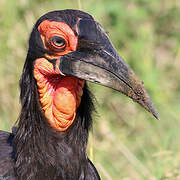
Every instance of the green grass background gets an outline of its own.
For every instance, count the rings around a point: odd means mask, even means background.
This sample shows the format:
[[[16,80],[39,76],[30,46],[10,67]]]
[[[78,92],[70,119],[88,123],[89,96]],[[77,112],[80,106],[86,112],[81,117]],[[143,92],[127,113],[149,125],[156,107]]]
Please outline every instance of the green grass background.
[[[180,35],[180,3],[176,0],[87,0],[35,0],[0,0],[0,129],[11,131],[11,128],[17,119],[20,109],[18,83],[28,48],[27,41],[33,25],[40,16],[49,11],[53,10],[71,8],[76,9],[80,8],[94,16],[97,21],[100,22],[108,33],[113,43],[120,54],[144,82],[147,89],[154,103],[158,110],[161,119],[159,122],[138,105],[119,93],[107,88],[92,84],[89,84],[97,99],[97,106],[98,115],[94,118],[93,135],[91,133],[88,151],[92,159],[101,175],[102,180],[137,180],[150,179],[166,180],[164,179],[176,180],[180,179],[180,53],[179,49]]]

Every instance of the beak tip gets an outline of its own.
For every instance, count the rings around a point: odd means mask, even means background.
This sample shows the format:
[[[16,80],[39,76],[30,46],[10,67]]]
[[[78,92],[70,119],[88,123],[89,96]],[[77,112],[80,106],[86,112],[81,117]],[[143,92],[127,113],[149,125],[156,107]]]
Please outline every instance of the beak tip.
[[[146,94],[147,100],[145,101],[137,102],[140,104],[148,111],[158,120],[160,120],[158,113],[151,100],[148,94]]]
[[[158,113],[156,109],[150,100],[151,104],[150,102],[150,109],[149,109],[153,116],[158,120],[160,120]]]
[[[151,112],[153,116],[158,120],[160,120],[159,116],[157,111],[153,105],[151,101],[151,105],[149,110],[150,114]]]
[[[153,116],[158,120],[160,120],[159,116],[157,112],[156,112],[152,114],[154,115]]]

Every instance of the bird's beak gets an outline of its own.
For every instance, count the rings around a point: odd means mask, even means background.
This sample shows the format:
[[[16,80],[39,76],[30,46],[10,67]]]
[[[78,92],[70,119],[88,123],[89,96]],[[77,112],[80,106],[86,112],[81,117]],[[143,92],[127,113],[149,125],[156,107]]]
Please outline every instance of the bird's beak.
[[[88,42],[92,42],[86,47],[80,47],[77,51],[68,54],[60,58],[60,70],[63,74],[77,77],[86,80],[100,84],[114,89],[126,95],[141,105],[158,119],[159,119],[158,114],[152,103],[151,99],[145,89],[143,84],[138,78],[133,71],[125,62],[115,49],[100,24],[91,20],[85,19],[81,19],[78,23],[78,32],[80,39],[85,40],[88,44]],[[79,40],[79,46],[81,46],[81,40]],[[90,44],[92,44],[92,48]]]

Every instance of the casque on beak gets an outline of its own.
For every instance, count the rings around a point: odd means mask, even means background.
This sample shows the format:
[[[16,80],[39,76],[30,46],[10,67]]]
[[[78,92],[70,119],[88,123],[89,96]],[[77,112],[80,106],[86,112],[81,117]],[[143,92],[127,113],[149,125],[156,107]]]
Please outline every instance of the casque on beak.
[[[80,19],[77,24],[78,32],[78,37],[79,41],[77,50],[76,51],[60,57],[60,63],[59,67],[61,72],[66,75],[69,75],[93,82],[112,88],[126,95],[144,107],[148,111],[154,115],[159,120],[158,114],[152,103],[151,99],[145,89],[143,84],[138,78],[133,71],[125,62],[122,58],[117,52],[113,46],[107,35],[99,23],[89,19]]]

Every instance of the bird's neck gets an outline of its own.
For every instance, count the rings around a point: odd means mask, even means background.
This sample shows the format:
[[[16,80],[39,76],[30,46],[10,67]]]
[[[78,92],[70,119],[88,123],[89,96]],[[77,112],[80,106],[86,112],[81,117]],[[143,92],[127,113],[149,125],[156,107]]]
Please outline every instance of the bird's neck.
[[[79,106],[76,113],[76,117],[73,124],[65,131],[55,131],[48,123],[40,104],[38,90],[36,82],[32,74],[32,70],[28,64],[25,64],[23,72],[20,83],[21,90],[21,94],[20,96],[21,100],[22,108],[19,118],[18,129],[13,141],[14,145],[15,157],[15,170],[19,180],[25,180],[23,179],[34,180],[45,179],[49,180],[58,179],[73,179],[79,179],[86,171],[87,164],[86,149],[88,137],[88,132],[91,126],[92,120],[92,113],[94,109],[92,97],[91,93],[88,89],[86,84],[84,85],[82,98]]]
[[[88,133],[86,129],[82,127],[80,117],[78,117],[72,127],[68,131],[64,132],[56,132],[50,127],[46,126],[39,128],[27,128],[25,133],[22,133],[22,127],[19,128],[15,136],[14,142],[15,147],[16,159],[15,158],[16,164],[15,166],[20,180],[25,179],[34,180],[45,179],[49,180],[56,179],[71,179],[72,176],[76,180],[85,173],[87,168],[88,162],[86,154],[86,148],[88,136]]]

